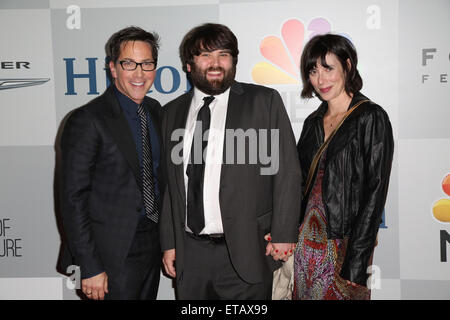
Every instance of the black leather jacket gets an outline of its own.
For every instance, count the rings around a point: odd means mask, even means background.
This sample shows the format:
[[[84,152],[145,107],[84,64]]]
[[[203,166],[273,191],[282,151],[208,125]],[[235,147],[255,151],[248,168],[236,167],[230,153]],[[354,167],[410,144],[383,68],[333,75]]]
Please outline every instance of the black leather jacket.
[[[378,230],[381,220],[387,193],[393,155],[393,144],[392,128],[387,113],[379,106],[372,102],[364,102],[350,114],[331,141],[326,151],[325,168],[322,184],[322,194],[327,222],[327,233],[328,239],[339,239],[348,238],[348,242],[345,259],[340,273],[340,277],[365,286],[368,276],[366,270],[375,245]],[[318,109],[308,116],[304,123],[301,135],[297,146],[303,175],[303,189],[304,189],[311,162],[324,140],[323,118],[328,108],[327,102],[323,102]],[[350,106],[354,106],[357,102],[368,98],[360,93],[355,93]],[[306,195],[303,202],[300,222],[304,219],[306,203],[310,195]]]

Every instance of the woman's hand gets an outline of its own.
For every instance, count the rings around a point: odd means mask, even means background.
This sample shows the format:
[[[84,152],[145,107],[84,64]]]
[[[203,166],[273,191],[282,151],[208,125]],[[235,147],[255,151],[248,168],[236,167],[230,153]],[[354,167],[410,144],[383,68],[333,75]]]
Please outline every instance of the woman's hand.
[[[290,256],[294,253],[294,251],[296,244],[294,243],[272,243],[271,240],[271,234],[269,233],[264,237],[267,242],[268,240],[268,243],[266,247],[266,255],[267,257],[270,253],[275,261],[280,260],[286,262]]]
[[[355,283],[348,280],[346,280],[347,285],[352,286],[354,288],[355,288],[359,285]]]

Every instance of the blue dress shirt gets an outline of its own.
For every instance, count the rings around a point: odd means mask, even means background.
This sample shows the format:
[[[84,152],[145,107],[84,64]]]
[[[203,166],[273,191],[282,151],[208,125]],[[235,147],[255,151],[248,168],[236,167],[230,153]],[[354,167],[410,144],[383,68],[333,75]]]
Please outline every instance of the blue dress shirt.
[[[114,84],[114,89],[120,105],[129,124],[130,128],[136,148],[140,165],[140,171],[142,176],[142,160],[143,156],[142,145],[142,137],[139,116],[137,112],[138,105],[128,97],[120,92]],[[158,200],[160,195],[158,183],[158,174],[160,154],[160,148],[158,136],[152,118],[146,109],[147,122],[148,130],[151,146],[153,165],[153,175],[155,190],[155,196]],[[143,207],[141,214],[145,215],[145,208]]]

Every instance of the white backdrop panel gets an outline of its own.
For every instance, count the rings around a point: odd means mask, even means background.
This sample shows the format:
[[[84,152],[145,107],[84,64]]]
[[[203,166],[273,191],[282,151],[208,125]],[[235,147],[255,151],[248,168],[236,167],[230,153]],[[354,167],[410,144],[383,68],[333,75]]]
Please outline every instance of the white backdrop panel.
[[[0,41],[3,43],[0,56],[1,64],[0,82],[5,79],[13,79],[17,81],[40,78],[49,79],[44,84],[17,89],[0,90],[1,97],[0,120],[0,146],[29,145],[52,145],[56,132],[52,44],[50,22],[50,14],[48,10],[0,10]]]
[[[399,166],[400,194],[399,198],[400,218],[400,262],[401,278],[409,280],[450,280],[449,262],[441,262],[440,253],[440,229],[450,233],[450,225],[446,223],[441,223],[434,218],[432,212],[433,205],[437,200],[450,198],[442,189],[442,181],[449,172],[450,155],[449,151],[450,139],[422,139],[420,140],[401,140],[398,147],[399,151]]]

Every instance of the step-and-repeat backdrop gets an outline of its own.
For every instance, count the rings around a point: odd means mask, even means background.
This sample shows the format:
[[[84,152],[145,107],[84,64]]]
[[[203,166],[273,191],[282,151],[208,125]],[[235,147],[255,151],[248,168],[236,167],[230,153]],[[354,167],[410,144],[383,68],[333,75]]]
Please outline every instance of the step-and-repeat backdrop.
[[[372,271],[372,294],[374,299],[450,299],[450,291],[450,2],[446,0],[349,0],[337,1],[161,0],[0,0],[0,299],[77,299],[75,288],[77,271],[68,279],[57,272],[56,267],[61,241],[59,230],[56,173],[58,164],[56,144],[61,122],[70,111],[101,94],[108,84],[105,68],[105,44],[112,33],[126,26],[134,25],[157,32],[161,37],[161,48],[156,80],[149,94],[164,104],[187,91],[187,82],[178,57],[178,47],[184,34],[194,26],[207,22],[218,22],[228,25],[238,38],[240,51],[237,75],[239,81],[262,84],[275,88],[281,93],[297,139],[304,120],[319,104],[318,99],[300,100],[299,57],[306,42],[315,34],[333,32],[348,36],[358,49],[360,70],[364,81],[363,93],[385,108],[393,124],[395,144],[395,152],[389,192]],[[171,280],[162,276],[158,299],[175,299]]]

